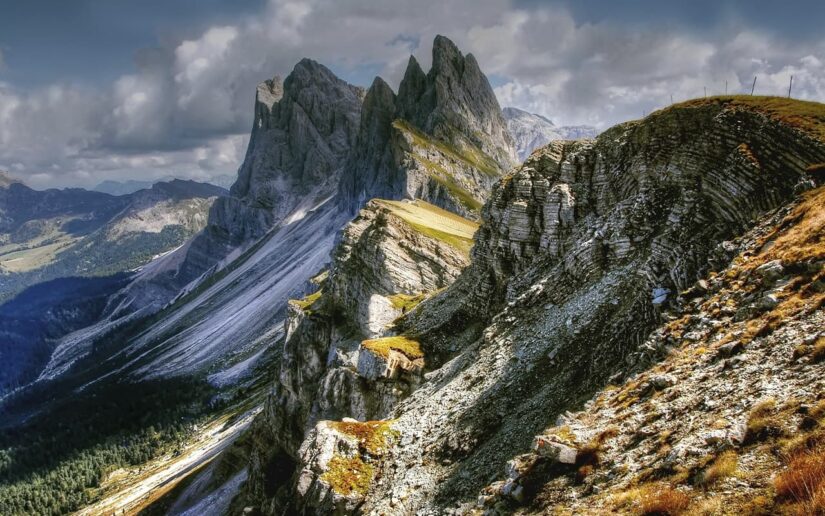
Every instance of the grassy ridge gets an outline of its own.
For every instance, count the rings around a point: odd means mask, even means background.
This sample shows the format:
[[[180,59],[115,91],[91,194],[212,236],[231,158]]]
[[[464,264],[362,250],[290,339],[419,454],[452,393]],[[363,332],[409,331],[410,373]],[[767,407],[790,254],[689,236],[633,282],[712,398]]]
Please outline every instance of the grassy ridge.
[[[767,96],[729,95],[694,99],[676,104],[653,113],[653,115],[676,108],[686,108],[718,105],[728,109],[743,109],[755,111],[763,114],[775,121],[788,125],[808,134],[812,137],[825,142],[825,104],[814,102],[782,97]]]

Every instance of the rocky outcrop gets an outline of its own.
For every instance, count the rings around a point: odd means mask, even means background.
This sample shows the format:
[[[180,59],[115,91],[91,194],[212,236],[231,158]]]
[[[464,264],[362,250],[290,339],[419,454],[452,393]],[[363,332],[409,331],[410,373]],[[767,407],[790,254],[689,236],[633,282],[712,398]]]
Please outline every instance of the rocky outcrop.
[[[391,333],[393,320],[412,310],[428,295],[449,285],[469,261],[469,247],[476,224],[424,202],[373,200],[343,231],[328,274],[322,275],[315,294],[290,302],[279,378],[254,431],[258,444],[254,451],[247,494],[251,503],[259,504],[265,513],[278,513],[286,508],[343,506],[352,510],[361,503],[361,498],[334,495],[323,481],[329,457],[320,459],[315,447],[304,442],[307,435],[320,446],[326,447],[329,441],[320,430],[309,433],[320,421],[347,418],[362,421],[382,419],[419,383],[426,364],[426,357],[415,339],[402,336],[381,336]],[[265,486],[273,479],[269,470],[275,463],[298,475],[281,484],[283,491],[267,493]],[[298,482],[301,498],[290,495],[293,482]]]
[[[515,157],[511,139],[493,91],[472,55],[463,56],[453,43],[442,36],[437,36],[433,45],[433,66],[426,75],[415,58],[411,57],[397,95],[382,79],[376,78],[366,95],[358,138],[341,182],[339,202],[344,209],[356,210],[371,198],[401,199],[422,199],[454,212],[475,218],[480,207],[495,180],[512,165]]]
[[[597,133],[594,127],[585,125],[571,126],[557,126],[550,120],[542,116],[511,107],[505,107],[502,112],[507,124],[508,130],[513,138],[519,161],[524,162],[534,150],[545,145],[554,140],[574,140],[594,138]]]
[[[812,183],[805,169],[825,159],[825,146],[814,134],[782,120],[771,111],[721,100],[678,106],[604,132],[595,142],[558,142],[535,154],[518,171],[500,180],[483,211],[484,223],[476,235],[472,264],[447,291],[433,297],[396,323],[397,331],[414,338],[426,355],[428,372],[410,395],[403,398],[392,411],[393,428],[399,432],[399,445],[389,448],[381,458],[382,477],[371,484],[359,512],[441,514],[453,509],[471,511],[491,472],[504,471],[507,462],[534,448],[543,459],[542,471],[569,472],[572,466],[583,467],[589,440],[606,443],[612,433],[534,440],[564,412],[579,407],[607,383],[620,381],[648,363],[642,346],[653,331],[669,320],[676,294],[692,286],[710,267],[724,267],[733,256],[723,242],[748,230],[763,212],[785,204]],[[639,388],[647,395],[667,391],[679,378],[663,370]],[[505,491],[527,496],[521,483],[514,481]],[[754,308],[768,306],[754,299]]]
[[[478,513],[543,512],[549,508],[572,512],[637,513],[670,497],[699,513],[737,512],[747,514],[816,513],[813,488],[790,499],[781,493],[782,478],[795,472],[785,467],[795,456],[814,457],[825,420],[822,367],[825,352],[816,353],[817,346],[825,350],[822,287],[815,284],[822,279],[825,251],[821,244],[825,186],[805,195],[801,201],[769,215],[743,237],[724,242],[725,254],[736,254],[729,267],[698,281],[675,298],[671,320],[652,333],[635,354],[638,372],[623,383],[595,395],[580,412],[566,414],[534,440],[533,451],[509,463],[500,480],[483,489],[478,502]],[[558,441],[560,434],[577,446],[567,467],[554,467],[540,443]]]
[[[335,304],[345,309],[360,333],[368,339],[380,335],[393,320],[404,313],[411,297],[424,293],[433,292],[452,283],[459,273],[468,263],[469,242],[477,226],[469,222],[421,201],[405,202],[372,200],[343,231],[340,242],[333,253],[333,265],[326,290]],[[421,231],[425,228],[435,227],[445,231],[446,238],[439,239],[434,231]],[[443,226],[438,226],[437,216],[446,221]]]
[[[283,82],[277,77],[258,86],[255,104],[255,116],[247,153],[229,197],[214,205],[206,231],[194,241],[177,276],[185,283],[194,279],[235,248],[258,239],[270,229],[290,215],[309,210],[335,193],[346,157],[355,140],[363,95],[362,90],[339,79],[325,67],[309,59],[302,59]]]

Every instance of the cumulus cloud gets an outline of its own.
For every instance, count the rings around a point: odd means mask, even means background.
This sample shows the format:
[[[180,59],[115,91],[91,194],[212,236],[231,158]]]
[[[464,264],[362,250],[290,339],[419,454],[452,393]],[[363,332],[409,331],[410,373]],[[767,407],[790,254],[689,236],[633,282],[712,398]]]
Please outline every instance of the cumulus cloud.
[[[538,112],[562,124],[588,123],[602,128],[669,104],[671,95],[676,100],[723,92],[726,82],[731,93],[749,89],[753,76],[758,75],[757,94],[784,94],[790,75],[794,76],[794,97],[822,100],[825,95],[825,38],[791,41],[743,24],[729,24],[722,30],[699,32],[657,24],[646,27],[611,21],[588,22],[576,18],[569,10],[542,2],[513,3],[508,0],[422,0],[418,2],[353,0],[270,0],[258,16],[229,24],[217,24],[197,33],[168,38],[156,48],[138,50],[133,71],[95,89],[59,84],[26,92],[0,82],[0,165],[37,186],[93,183],[102,178],[158,177],[170,174],[203,179],[236,171],[242,159],[251,121],[255,84],[275,74],[286,75],[301,57],[310,57],[327,65],[346,78],[367,86],[376,72],[397,86],[411,52],[427,67],[432,38],[439,33],[452,37],[464,51],[474,53],[485,72],[494,77],[500,103]]]

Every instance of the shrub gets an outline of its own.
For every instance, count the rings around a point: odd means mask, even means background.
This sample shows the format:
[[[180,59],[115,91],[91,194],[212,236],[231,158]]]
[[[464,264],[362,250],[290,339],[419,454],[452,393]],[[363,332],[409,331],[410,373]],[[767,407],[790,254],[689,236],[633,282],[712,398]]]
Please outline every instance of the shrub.
[[[738,459],[736,453],[732,450],[728,450],[719,455],[713,462],[704,472],[701,476],[699,483],[704,486],[709,486],[725,478],[731,477],[737,475]]]
[[[778,498],[798,505],[801,513],[808,514],[825,514],[825,445],[820,444],[817,448],[810,450],[803,450],[796,453],[789,459],[787,468],[777,477],[774,483]]]
[[[655,484],[642,491],[640,498],[639,514],[643,516],[673,516],[681,514],[689,507],[691,499],[688,495],[681,491],[677,490],[665,485],[657,485]]]

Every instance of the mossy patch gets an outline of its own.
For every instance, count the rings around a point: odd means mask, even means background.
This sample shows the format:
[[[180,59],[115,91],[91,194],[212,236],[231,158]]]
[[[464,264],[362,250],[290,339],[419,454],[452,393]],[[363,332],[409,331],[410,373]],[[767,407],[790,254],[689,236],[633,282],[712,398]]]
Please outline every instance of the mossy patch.
[[[289,300],[289,304],[290,303],[300,308],[305,311],[309,311],[314,304],[319,300],[322,294],[322,291],[317,291],[317,292],[310,294],[303,298],[299,300]]]
[[[339,432],[357,439],[359,443],[359,447],[372,456],[380,456],[386,449],[389,444],[398,437],[399,431],[392,429],[393,420],[386,421],[349,422],[339,421],[331,422],[330,426]]]
[[[395,336],[382,338],[366,340],[361,343],[363,347],[385,358],[389,356],[390,349],[402,353],[410,359],[414,360],[419,358],[423,358],[424,355],[421,349],[419,342],[404,336]]]
[[[412,310],[428,296],[424,293],[414,294],[413,295],[399,293],[387,297],[390,302],[391,302],[392,306],[403,313],[406,313]]]
[[[374,467],[370,464],[362,460],[360,456],[356,455],[352,457],[336,454],[329,461],[327,471],[322,474],[320,478],[327,483],[335,492],[344,496],[348,496],[355,494],[362,496],[366,495],[369,489],[374,473]]]

